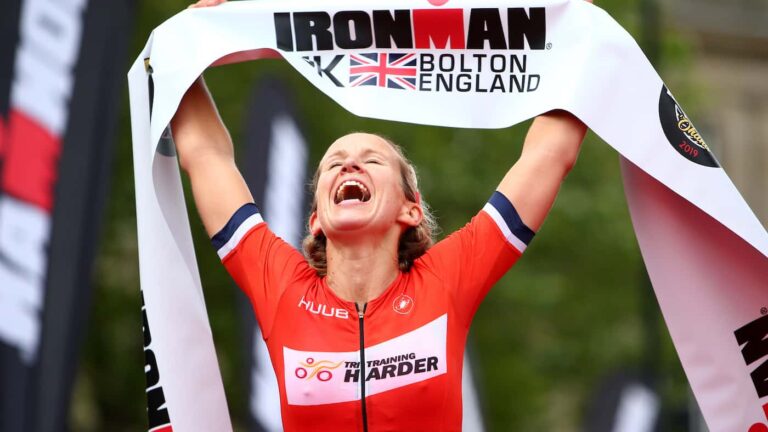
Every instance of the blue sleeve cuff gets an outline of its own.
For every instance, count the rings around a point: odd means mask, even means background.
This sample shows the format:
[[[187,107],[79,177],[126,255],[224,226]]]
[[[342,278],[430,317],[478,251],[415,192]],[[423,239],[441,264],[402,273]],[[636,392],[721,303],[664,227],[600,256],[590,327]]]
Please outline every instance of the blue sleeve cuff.
[[[524,251],[533,239],[535,232],[525,225],[518,213],[510,201],[501,193],[496,191],[491,197],[483,210],[488,213],[500,229],[510,243],[522,252]]]
[[[214,248],[220,251],[219,255],[221,256],[221,251],[229,246],[229,251],[233,248],[247,231],[252,227],[264,221],[260,215],[258,207],[251,202],[240,207],[233,215],[224,227],[212,237],[211,241]]]

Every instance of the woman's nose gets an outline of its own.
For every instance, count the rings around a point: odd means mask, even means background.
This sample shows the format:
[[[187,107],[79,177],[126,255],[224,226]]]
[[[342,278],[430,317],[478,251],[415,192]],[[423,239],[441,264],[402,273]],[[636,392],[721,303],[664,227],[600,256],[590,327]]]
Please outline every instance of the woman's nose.
[[[349,157],[343,161],[342,168],[341,172],[358,172],[362,171],[362,165],[358,163],[356,159]]]

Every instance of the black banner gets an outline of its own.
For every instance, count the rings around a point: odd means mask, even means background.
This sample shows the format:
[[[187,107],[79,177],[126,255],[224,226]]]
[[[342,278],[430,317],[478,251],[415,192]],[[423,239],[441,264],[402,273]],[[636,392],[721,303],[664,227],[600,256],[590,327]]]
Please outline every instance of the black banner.
[[[625,432],[629,431],[652,432],[663,430],[660,426],[661,400],[651,378],[653,374],[647,371],[640,374],[626,370],[620,370],[602,380],[591,399],[584,421],[583,432]]]
[[[79,0],[53,3],[41,0],[11,0],[4,2],[0,16],[0,57],[8,60],[0,63],[0,389],[0,431],[65,431],[78,354],[90,304],[90,275],[107,187],[113,135],[126,63],[129,21],[135,5],[133,0],[98,2]]]
[[[295,247],[299,247],[305,231],[305,220],[308,209],[307,172],[307,145],[297,121],[289,92],[283,83],[274,77],[257,83],[246,117],[245,152],[240,164],[245,179],[265,219],[276,234]],[[250,430],[255,432],[281,430],[280,404],[277,383],[267,352],[266,346],[257,327],[253,310],[244,293],[241,297],[240,308],[242,317],[246,365],[246,379],[248,383],[248,411],[250,419]]]

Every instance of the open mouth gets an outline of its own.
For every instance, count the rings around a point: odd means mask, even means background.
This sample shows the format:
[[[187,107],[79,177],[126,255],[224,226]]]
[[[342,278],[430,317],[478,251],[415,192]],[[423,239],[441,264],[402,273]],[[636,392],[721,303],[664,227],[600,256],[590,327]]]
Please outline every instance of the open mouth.
[[[371,195],[367,188],[361,183],[354,180],[347,180],[340,185],[334,197],[334,203],[338,204],[344,201],[356,200],[362,202],[370,201]]]

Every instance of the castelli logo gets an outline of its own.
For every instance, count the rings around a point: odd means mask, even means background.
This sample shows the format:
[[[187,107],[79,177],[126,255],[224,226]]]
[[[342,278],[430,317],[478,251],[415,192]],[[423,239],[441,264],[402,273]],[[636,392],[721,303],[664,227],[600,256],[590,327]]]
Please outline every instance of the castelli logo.
[[[396,298],[393,302],[393,307],[394,311],[400,314],[406,314],[410,313],[414,306],[414,302],[412,298],[408,295],[402,294]]]
[[[316,377],[320,381],[324,382],[328,381],[333,377],[332,370],[338,368],[343,362],[334,363],[327,360],[316,361],[313,357],[308,357],[305,362],[299,362],[301,366],[295,369],[295,374],[297,378],[302,379],[311,380]]]

